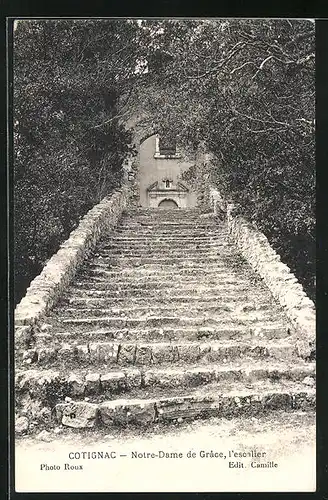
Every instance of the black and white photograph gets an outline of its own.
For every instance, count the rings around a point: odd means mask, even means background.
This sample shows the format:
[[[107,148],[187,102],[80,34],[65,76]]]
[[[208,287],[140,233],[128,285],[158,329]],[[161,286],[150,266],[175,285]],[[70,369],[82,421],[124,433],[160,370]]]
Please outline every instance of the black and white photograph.
[[[15,492],[316,492],[316,305],[315,19],[289,18],[122,18],[20,18],[11,19],[7,26],[11,33],[13,176],[14,385],[12,389],[14,432]]]

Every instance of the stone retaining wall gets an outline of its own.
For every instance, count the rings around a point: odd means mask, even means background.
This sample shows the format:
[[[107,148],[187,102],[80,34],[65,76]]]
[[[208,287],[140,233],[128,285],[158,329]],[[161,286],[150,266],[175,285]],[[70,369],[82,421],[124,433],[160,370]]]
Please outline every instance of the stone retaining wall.
[[[299,355],[305,358],[310,356],[315,349],[316,329],[315,307],[304,291],[302,286],[286,264],[282,263],[278,254],[271,246],[265,235],[239,214],[236,206],[224,198],[218,190],[212,188],[210,192],[211,203],[215,213],[225,213],[230,237],[250,265],[262,278],[274,297],[283,307],[295,330],[295,340]]]
[[[115,226],[128,201],[129,195],[129,188],[127,184],[122,188],[115,192],[109,197],[104,198],[101,202],[93,207],[82,219],[77,229],[71,232],[70,236],[61,246],[58,252],[51,257],[40,274],[31,283],[27,290],[26,294],[15,309],[15,346],[28,345],[28,341],[32,333],[33,326],[37,324],[56,303],[72,279],[79,266],[94,248],[102,234]]]

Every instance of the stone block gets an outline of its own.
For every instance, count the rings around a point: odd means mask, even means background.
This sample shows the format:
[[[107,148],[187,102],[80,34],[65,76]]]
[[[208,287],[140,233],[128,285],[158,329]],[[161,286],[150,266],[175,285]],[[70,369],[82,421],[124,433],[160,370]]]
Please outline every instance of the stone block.
[[[135,368],[130,368],[125,370],[126,383],[126,387],[129,389],[132,388],[139,387],[141,386],[142,378],[141,372],[139,369]]]
[[[136,346],[131,344],[122,344],[120,348],[119,355],[119,363],[134,364],[135,360],[136,350]]]
[[[295,394],[291,396],[292,400],[292,407],[297,410],[307,411],[308,410],[314,410],[316,406],[316,396],[315,391],[304,392]]]
[[[86,385],[82,377],[77,375],[73,373],[71,373],[68,378],[67,381],[68,385],[70,389],[70,393],[73,397],[77,396],[81,396],[84,394]]]
[[[151,364],[152,360],[152,347],[150,346],[137,345],[136,347],[135,358],[135,362],[136,364],[147,365]]]
[[[176,346],[173,347],[172,345],[164,344],[154,344],[152,347],[152,360],[154,364],[160,364],[162,363],[171,362],[178,358],[178,351]]]
[[[205,359],[209,361],[210,359],[210,354],[212,350],[212,346],[207,343],[200,343],[199,346],[199,355],[200,359]]]
[[[283,410],[290,409],[292,406],[292,397],[290,394],[286,393],[272,393],[274,394],[267,395],[263,397],[262,402],[263,406],[267,409],[272,410],[277,410],[281,409]]]
[[[36,435],[36,439],[39,440],[46,442],[51,442],[52,440],[52,438],[50,432],[49,432],[45,430],[42,431]]]
[[[302,381],[302,383],[308,386],[313,387],[316,385],[316,382],[314,377],[310,376],[306,376]]]
[[[38,351],[38,363],[42,365],[46,365],[56,360],[57,356],[57,352],[54,348],[50,347],[43,347],[45,348],[40,348]]]
[[[190,344],[179,345],[178,347],[179,357],[180,360],[190,362],[196,362],[200,355],[200,352],[199,345],[190,343]]]
[[[88,394],[98,394],[100,391],[100,374],[98,373],[90,373],[86,375],[85,380],[85,393]]]
[[[75,356],[77,350],[75,345],[73,345],[66,343],[68,344],[63,344],[59,350],[57,356],[60,361],[64,361],[70,362],[74,360]]]
[[[89,362],[90,360],[90,354],[88,348],[88,346],[84,345],[76,345],[75,348],[75,352],[76,360],[82,362]]]
[[[63,409],[62,415],[62,419],[61,423],[66,426],[70,427],[79,428],[91,428],[97,426],[98,409],[98,405],[91,403],[82,401],[84,402],[78,402],[68,403]]]
[[[117,362],[117,358],[119,349],[119,344],[115,343],[101,342],[98,342],[89,344],[90,360],[101,363],[107,363],[112,364]]]
[[[38,359],[38,354],[36,350],[37,349],[28,349],[27,351],[23,352],[22,361],[25,364],[30,364],[35,363]]]
[[[244,370],[241,372],[242,376],[242,379],[246,382],[250,383],[255,382],[259,380],[264,380],[268,378],[272,379],[273,380],[277,380],[281,377],[281,373],[274,369],[265,369],[259,368],[254,369],[250,367],[249,368]]]
[[[244,375],[242,371],[239,369],[224,369],[223,366],[224,366],[222,363],[222,369],[218,368],[216,371],[216,379],[218,382],[223,381],[229,381],[227,380],[235,381],[242,380]]]
[[[194,397],[177,397],[162,399],[156,403],[157,417],[159,422],[172,421],[179,421],[180,418],[189,420],[196,418],[202,415],[213,416],[217,414],[218,410],[218,404],[214,397],[204,396]]]
[[[150,425],[154,422],[156,414],[153,400],[146,400],[142,401],[138,400],[118,400],[113,401],[105,402],[99,405],[99,411],[101,419],[104,425],[109,426],[114,425],[121,426],[125,426],[129,424],[144,426]]]
[[[68,405],[68,403],[58,403],[55,407],[55,417],[57,422],[60,423],[62,422],[62,418],[63,416],[64,410]]]
[[[198,369],[189,370],[184,373],[184,381],[183,379],[184,385],[196,386],[209,383],[216,380],[216,371],[212,369],[202,368],[196,368]]]
[[[160,370],[156,371],[148,370],[144,373],[144,379],[143,377],[145,387],[149,386],[172,387],[177,387],[182,386],[186,377],[184,373],[177,370],[170,369],[172,370]]]
[[[29,370],[27,371],[18,373],[16,376],[16,389],[19,392],[28,392],[34,399],[38,399],[43,400],[47,395],[48,389],[59,381],[60,377],[59,373],[51,370]]]
[[[15,328],[15,348],[21,348],[23,349],[28,347],[30,343],[33,338],[33,330],[31,326],[27,325],[28,326],[19,326]]]
[[[125,373],[123,372],[110,372],[106,374],[102,374],[100,380],[101,380],[101,384],[102,392],[116,393],[120,392],[126,388],[126,380]]]
[[[28,432],[29,428],[29,422],[27,417],[22,416],[20,417],[16,417],[15,420],[15,434],[18,435],[25,434]]]
[[[40,416],[39,414],[40,420],[41,422],[45,424],[49,424],[51,421],[51,409],[48,407],[43,407],[40,411]]]

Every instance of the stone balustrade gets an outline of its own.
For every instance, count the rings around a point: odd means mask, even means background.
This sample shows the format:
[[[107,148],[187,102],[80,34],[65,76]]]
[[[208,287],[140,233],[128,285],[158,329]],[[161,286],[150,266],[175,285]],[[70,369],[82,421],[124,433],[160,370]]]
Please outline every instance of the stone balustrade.
[[[112,229],[116,224],[122,212],[127,205],[129,194],[129,188],[127,184],[110,196],[105,198],[91,209],[81,220],[77,228],[71,232],[69,237],[60,247],[57,253],[52,256],[38,276],[34,278],[27,290],[26,294],[16,307],[14,317],[16,330],[15,335],[15,346],[28,344],[29,338],[32,333],[33,328],[57,302],[75,274],[79,266],[94,248],[102,234]]]
[[[215,213],[224,213],[227,220],[228,230],[230,238],[250,265],[261,277],[275,298],[284,309],[295,330],[295,339],[299,355],[305,358],[310,356],[315,349],[316,327],[315,307],[313,302],[305,293],[302,286],[286,264],[281,261],[280,257],[270,244],[265,235],[239,214],[238,208],[232,203],[225,199],[217,189],[211,188],[210,193],[211,204]]]

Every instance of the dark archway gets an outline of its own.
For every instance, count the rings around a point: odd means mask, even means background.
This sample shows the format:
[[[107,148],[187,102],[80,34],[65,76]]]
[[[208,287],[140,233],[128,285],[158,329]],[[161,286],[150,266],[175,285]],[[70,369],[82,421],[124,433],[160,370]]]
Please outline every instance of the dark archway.
[[[170,199],[165,199],[161,201],[158,206],[160,208],[171,209],[175,209],[179,208],[177,203],[174,200]]]

